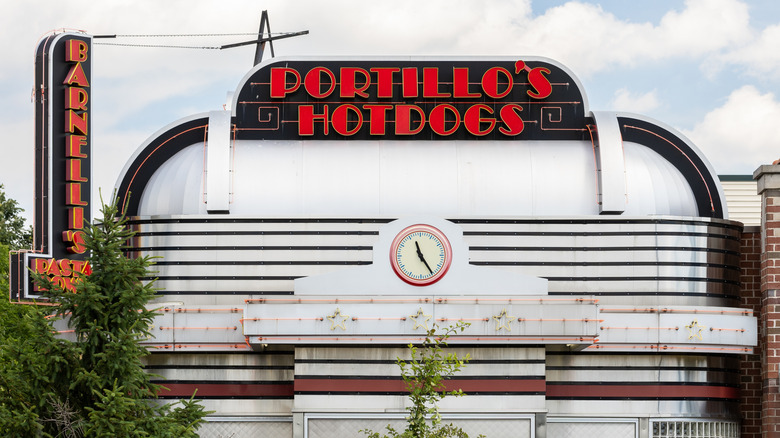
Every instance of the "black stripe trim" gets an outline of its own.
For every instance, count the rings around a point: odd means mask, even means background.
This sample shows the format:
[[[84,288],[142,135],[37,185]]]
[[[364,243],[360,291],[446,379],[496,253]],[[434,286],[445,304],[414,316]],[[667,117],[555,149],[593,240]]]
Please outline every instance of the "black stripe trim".
[[[408,342],[395,344],[375,343],[351,343],[345,348],[393,349],[406,349],[408,346]],[[520,344],[501,347],[499,348],[506,348],[522,350],[543,349],[547,346],[543,344]],[[449,345],[453,348],[472,349],[486,348],[485,344],[469,343],[459,343]],[[329,349],[334,348],[332,345],[330,346],[318,343],[313,343],[311,344],[296,344],[296,348],[306,348]],[[300,335],[303,336],[322,336],[322,334],[310,334],[308,335]],[[487,348],[492,348],[496,346],[491,345]],[[251,335],[252,338],[257,335]]]
[[[397,360],[381,360],[359,359],[352,360],[348,359],[296,359],[294,363],[309,364],[396,364]],[[544,364],[547,362],[543,359],[537,360],[485,360],[471,359],[466,363],[470,364]]]
[[[142,368],[150,370],[184,370],[188,369],[203,370],[284,370],[294,370],[294,365],[281,365],[277,366],[269,365],[147,365]],[[293,356],[289,353],[284,356]]]
[[[555,292],[548,292],[548,295],[565,296],[580,296],[584,295],[601,296],[677,296],[698,297],[734,300],[738,301],[742,298],[737,295],[731,295],[726,293],[698,292],[685,292],[681,291],[667,292],[639,291],[623,292],[589,292],[585,294],[581,291],[573,291],[569,292],[561,291]]]
[[[250,261],[162,261],[153,263],[155,266],[164,265],[181,265],[208,266],[212,265],[217,266],[230,266],[232,265],[241,266],[250,265],[248,266],[263,265],[275,266],[294,265],[308,266],[311,265],[371,265],[372,261],[257,261],[254,260]]]
[[[602,366],[551,366],[547,365],[546,370],[553,371],[579,371],[583,370],[600,371],[606,371],[611,370],[624,372],[629,371],[698,371],[713,372],[732,373],[736,374],[740,372],[739,369],[733,368],[694,367],[688,366]]]
[[[483,225],[504,224],[575,224],[579,225],[596,224],[667,224],[703,226],[711,228],[722,228],[742,232],[742,227],[734,222],[717,219],[712,221],[692,220],[657,219],[525,219],[477,219],[449,218],[448,221],[457,224],[479,224]],[[166,218],[144,219],[133,218],[127,222],[131,225],[143,224],[180,223],[184,224],[201,223],[205,224],[244,223],[269,223],[278,224],[282,223],[301,224],[310,223],[341,224],[385,224],[396,220],[396,218],[288,218],[281,219],[277,218],[227,218],[223,217],[195,218],[180,217],[182,218]]]
[[[182,352],[178,351],[174,352],[170,351],[150,351],[154,355],[167,355],[175,357],[189,356],[195,356],[200,355],[204,356],[209,355],[225,355],[242,356],[247,354],[243,352],[227,351],[200,351]],[[260,357],[269,356],[294,356],[294,347],[289,346],[287,350],[266,350],[261,353],[258,352],[252,353]]]
[[[612,400],[635,401],[714,401],[728,403],[733,403],[737,401],[729,399],[704,397],[617,397],[599,396],[585,397],[563,396],[551,396],[547,395],[545,399],[550,400]]]
[[[618,356],[643,357],[657,360],[659,356],[668,356],[668,353],[658,352],[623,352],[597,351],[579,351],[575,352],[565,351],[546,351],[547,356],[605,356]],[[732,356],[730,355],[724,356],[720,354],[704,353],[674,353],[674,357],[697,358],[705,358],[713,357],[719,360],[725,360],[738,362],[738,356]]]
[[[138,247],[128,248],[132,251],[223,251],[227,250],[232,251],[243,251],[247,250],[264,251],[361,251],[368,251],[373,250],[373,246],[275,246],[266,246],[262,245],[254,246],[237,246],[160,246]]]
[[[360,348],[381,349],[391,349],[396,350],[401,349],[406,350],[408,346],[408,342],[404,344],[374,344],[368,343],[362,344],[350,344],[344,348]],[[530,349],[543,349],[547,347],[543,344],[522,344],[524,345],[499,347],[505,350],[519,350],[526,351]],[[451,345],[452,348],[474,349],[485,348],[485,345],[476,343],[459,343],[456,345]],[[329,350],[337,347],[320,344],[315,344],[307,345],[298,343],[296,348],[309,347],[324,350]],[[305,359],[296,359],[300,361]],[[318,360],[316,359],[308,359],[311,360]],[[487,348],[494,348],[491,346]]]
[[[463,236],[512,236],[543,237],[559,236],[568,237],[587,237],[620,236],[624,237],[645,236],[675,236],[704,237],[710,239],[718,239],[740,241],[740,236],[734,235],[699,232],[677,232],[671,231],[667,232],[621,231],[610,232],[606,231],[585,232],[565,231],[558,232],[544,231],[464,231]],[[323,235],[344,236],[348,235],[365,236],[377,236],[379,231],[271,231],[258,231],[246,230],[236,231],[214,230],[201,230],[199,231],[154,231],[136,232],[135,237],[174,236],[201,236],[205,235],[224,236],[276,236],[281,235],[288,236],[319,236]]]
[[[739,301],[741,296],[723,293],[674,291],[670,292],[644,291],[618,292],[589,292],[585,294],[581,291],[550,291],[547,295],[554,296],[580,296],[584,295],[601,296],[681,296],[705,298],[713,298]],[[192,295],[197,296],[208,295],[221,296],[244,295],[275,296],[289,296],[295,293],[291,290],[280,291],[276,290],[250,290],[228,291],[200,290],[184,290],[160,289],[157,293],[158,296],[172,295]]]
[[[529,252],[563,251],[568,252],[609,252],[620,251],[633,252],[644,251],[693,252],[701,252],[718,253],[739,256],[739,251],[735,251],[723,249],[712,248],[677,246],[630,246],[596,247],[589,246],[577,247],[564,247],[550,246],[546,247],[532,246],[470,246],[468,251],[490,251]]]
[[[662,381],[654,380],[652,381],[579,381],[575,382],[561,381],[547,381],[548,386],[603,386],[607,387],[610,386],[691,386],[714,387],[722,387],[737,388],[741,387],[738,383],[734,384],[715,382],[698,382]]]
[[[753,175],[739,175],[730,174],[726,175],[718,175],[718,179],[721,181],[734,182],[732,181],[753,182],[754,180],[752,176]]]
[[[468,251],[523,252],[545,252],[549,251],[564,252],[613,252],[617,251],[634,252],[642,251],[695,252],[706,252],[740,256],[739,251],[711,248],[672,246],[667,247],[649,246],[644,247],[636,246],[602,247],[550,247],[528,246],[471,246]],[[261,251],[367,251],[373,250],[373,246],[364,245],[346,246],[267,246],[263,245],[241,246],[232,245],[230,246],[153,246],[128,248],[128,251],[242,251],[250,250]]]
[[[139,219],[135,218],[128,221],[129,225],[138,224],[187,223],[219,224],[230,223],[265,223],[278,224],[283,223],[300,224],[313,223],[336,224],[384,224],[397,220],[394,218],[304,218],[299,219],[295,218],[226,218],[210,217],[208,218],[171,218]]]
[[[295,375],[295,380],[388,380],[399,381],[403,380],[401,376],[371,375]],[[527,380],[545,380],[545,375],[518,375],[514,376],[500,375],[495,376],[491,375],[481,375],[479,376],[452,376],[445,379],[449,381],[488,380],[510,380],[514,381]]]
[[[293,400],[295,396],[248,396],[244,397],[234,396],[204,396],[196,394],[195,399],[200,400],[269,400]],[[159,395],[155,398],[163,400],[170,400],[174,399],[183,400],[189,398],[178,396],[167,396]]]
[[[564,231],[556,232],[552,231],[464,231],[463,236],[508,236],[549,237],[555,236],[558,237],[572,237],[576,236],[583,237],[623,236],[623,237],[646,236],[681,236],[704,237],[711,239],[719,239],[739,241],[741,240],[739,235],[734,235],[702,232],[648,231],[593,231],[595,232]]]
[[[647,276],[637,277],[628,276],[624,277],[541,277],[547,279],[550,281],[601,281],[605,282],[616,281],[675,281],[698,282],[729,284],[737,286],[741,285],[740,281],[736,280],[731,280],[695,277],[680,277],[672,276],[668,277],[656,276]],[[595,294],[589,292],[588,295]],[[584,295],[582,292],[579,293]]]
[[[156,280],[160,281],[165,280],[217,280],[221,281],[234,280],[238,280],[242,281],[247,280],[294,280],[298,278],[302,278],[304,276],[219,276],[209,275],[207,276],[168,276],[146,277],[141,277],[142,280]],[[251,291],[245,293],[256,293]]]
[[[225,231],[204,230],[200,231],[159,231],[137,232],[134,237],[149,236],[202,236],[206,235],[211,236],[213,235],[228,236],[232,235],[237,236],[251,236],[274,235],[335,235],[339,236],[346,235],[358,235],[375,236],[379,234],[378,231]]]
[[[576,224],[580,225],[595,224],[666,224],[689,225],[697,225],[716,228],[721,228],[733,230],[741,232],[743,228],[735,222],[730,221],[717,218],[711,221],[707,220],[645,219],[536,219],[474,219],[450,218],[449,221],[458,224],[477,224],[481,225],[504,224]]]
[[[721,279],[690,277],[670,277],[648,276],[646,277],[540,277],[552,281],[586,281],[590,282],[633,281],[676,281],[699,282],[730,284],[739,286],[741,282]],[[155,279],[159,281],[170,280],[217,280],[221,281],[234,280],[293,280],[307,276],[217,276],[213,275],[201,276],[194,276],[186,275],[184,276],[168,276],[142,277],[143,280],[151,280]],[[597,293],[588,292],[587,295],[596,295]],[[629,295],[635,295],[633,292]]]
[[[589,292],[585,294],[581,291],[550,291],[547,295],[554,296],[580,296],[584,295],[599,296],[632,296],[636,297],[643,296],[653,297],[660,296],[680,296],[704,298],[712,298],[736,301],[741,300],[740,296],[724,293],[675,291],[669,292],[645,291],[617,292]],[[198,296],[208,295],[221,296],[245,295],[272,296],[289,296],[295,293],[291,290],[282,291],[274,290],[250,290],[228,291],[200,290],[184,290],[160,289],[157,293],[158,296],[174,295],[181,296],[191,295]]]
[[[469,264],[480,266],[592,266],[596,267],[601,266],[674,266],[688,266],[725,269],[729,270],[740,271],[739,265],[731,265],[701,262],[650,262],[621,261],[609,262],[556,262],[534,261],[470,261]]]
[[[243,295],[282,296],[293,295],[293,291],[261,291],[257,290],[243,291],[224,291],[202,290],[172,290],[160,289],[157,293],[158,296],[171,295],[195,295],[199,296],[204,295],[216,295],[214,296],[223,295]]]
[[[163,379],[159,380],[155,379],[150,382],[164,387],[166,383],[168,384],[209,384],[232,385],[291,385],[295,382],[291,380],[271,380],[267,381],[253,380],[185,380]]]
[[[534,261],[470,261],[469,264],[477,266],[592,266],[596,267],[603,266],[688,266],[711,268],[718,268],[739,271],[739,266],[704,262],[627,262],[623,261],[609,262],[556,262]],[[240,266],[266,265],[271,266],[294,265],[370,265],[373,261],[254,261],[239,260],[241,261],[163,261],[155,262],[154,266],[182,265],[209,266],[229,266],[233,265]]]

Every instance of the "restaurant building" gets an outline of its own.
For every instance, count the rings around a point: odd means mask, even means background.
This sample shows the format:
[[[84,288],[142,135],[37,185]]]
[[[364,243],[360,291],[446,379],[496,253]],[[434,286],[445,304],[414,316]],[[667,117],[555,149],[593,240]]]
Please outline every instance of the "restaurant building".
[[[761,166],[754,175],[761,200],[749,199],[752,210],[740,213],[750,224],[729,219],[728,192],[735,178],[720,179],[700,150],[674,128],[641,115],[590,110],[581,82],[565,66],[545,58],[424,57],[269,59],[245,74],[224,109],[197,114],[164,126],[139,147],[118,176],[116,189],[137,234],[132,243],[132,254],[160,256],[154,272],[160,292],[148,370],[164,377],[163,399],[188,398],[195,389],[211,414],[201,436],[349,437],[365,427],[380,431],[385,424],[403,425],[407,399],[395,358],[408,356],[406,345],[421,342],[429,328],[467,322],[469,326],[449,339],[450,349],[472,359],[447,387],[463,389],[467,396],[442,401],[443,416],[471,433],[497,437],[749,437],[773,435],[778,382],[777,344],[773,336],[780,264],[775,265],[780,201],[780,165]],[[89,36],[61,33],[39,46],[40,64],[49,66],[50,87],[64,87],[65,102],[41,100],[42,132],[38,149],[51,197],[39,194],[36,242],[54,242],[18,256],[11,299],[23,301],[37,296],[20,268],[46,269],[54,264],[79,270],[77,223],[92,216],[75,190],[88,193]]]

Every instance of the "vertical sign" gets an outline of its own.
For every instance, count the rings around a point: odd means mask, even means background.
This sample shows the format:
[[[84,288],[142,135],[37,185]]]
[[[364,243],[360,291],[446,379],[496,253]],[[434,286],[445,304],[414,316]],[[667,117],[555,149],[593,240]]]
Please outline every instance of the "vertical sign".
[[[38,298],[39,292],[31,280],[28,270],[47,274],[55,283],[72,290],[75,279],[90,272],[83,243],[83,227],[92,217],[90,201],[91,193],[91,51],[91,35],[64,33],[46,37],[39,44],[36,51],[35,68],[35,183],[34,243],[32,251],[11,254],[10,293],[12,301]]]

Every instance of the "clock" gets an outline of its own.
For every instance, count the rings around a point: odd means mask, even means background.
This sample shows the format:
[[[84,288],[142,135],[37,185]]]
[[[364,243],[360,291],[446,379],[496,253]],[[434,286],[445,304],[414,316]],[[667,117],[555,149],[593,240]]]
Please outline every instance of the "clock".
[[[445,275],[452,261],[452,248],[444,233],[432,226],[423,224],[416,224],[403,229],[392,242],[390,250],[390,259],[393,270],[403,281],[416,286],[425,286],[435,283]]]

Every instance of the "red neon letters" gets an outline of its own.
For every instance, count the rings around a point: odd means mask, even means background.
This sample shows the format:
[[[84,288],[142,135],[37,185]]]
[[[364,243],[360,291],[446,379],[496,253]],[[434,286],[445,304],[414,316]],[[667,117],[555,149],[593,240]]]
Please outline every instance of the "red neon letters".
[[[524,99],[546,99],[552,92],[552,85],[547,76],[551,70],[542,67],[528,68],[523,61],[517,61],[513,72],[503,67],[493,67],[485,70],[478,82],[469,80],[469,67],[453,67],[452,82],[441,82],[439,67],[380,67],[367,69],[358,67],[341,67],[337,72],[321,65],[302,72],[290,67],[275,67],[270,69],[270,98],[282,99],[302,89],[311,99],[324,99],[334,95],[342,99],[355,99],[352,103],[304,104],[298,106],[298,135],[311,136],[317,132],[327,135],[334,133],[344,136],[353,136],[366,127],[371,135],[385,135],[390,128],[395,135],[414,135],[420,133],[426,126],[438,136],[449,136],[462,128],[472,135],[485,136],[497,129],[500,134],[507,136],[517,136],[524,131],[523,106],[514,102],[492,102],[488,99],[500,100],[510,95],[518,82],[527,85]],[[359,99],[366,99],[372,95],[379,99],[435,99],[440,102],[428,111],[413,102],[384,102],[368,101],[361,103]],[[78,102],[81,97],[75,96],[73,100]],[[400,96],[393,94],[400,91]]]
[[[75,284],[80,275],[91,275],[91,267],[88,261],[61,259],[50,259],[38,258],[32,260],[31,269],[37,273],[48,275],[52,282],[64,289],[72,292],[75,291]],[[36,283],[34,287],[34,291],[41,291],[40,286]]]
[[[73,63],[63,83],[65,87],[64,111],[65,129],[64,156],[66,157],[65,182],[66,191],[65,202],[68,213],[68,230],[62,233],[62,240],[66,245],[68,252],[76,254],[84,253],[83,237],[81,229],[84,224],[84,208],[89,202],[89,193],[82,191],[82,184],[88,182],[88,175],[84,175],[82,171],[82,160],[88,157],[84,149],[88,147],[89,119],[88,105],[89,99],[89,79],[83,67],[83,63],[88,60],[89,52],[89,47],[86,42],[76,39],[66,40],[65,61],[69,63]]]

